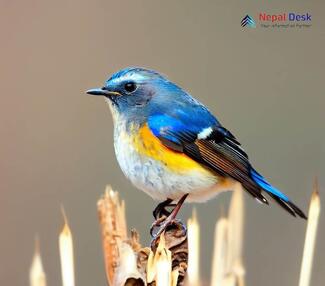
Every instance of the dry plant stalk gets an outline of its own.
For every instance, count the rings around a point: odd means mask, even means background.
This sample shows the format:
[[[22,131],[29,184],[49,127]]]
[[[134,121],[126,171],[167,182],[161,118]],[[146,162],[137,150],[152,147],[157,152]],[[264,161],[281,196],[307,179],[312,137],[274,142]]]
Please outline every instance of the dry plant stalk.
[[[39,242],[37,238],[36,237],[35,244],[35,249],[33,258],[30,270],[30,286],[46,286],[46,275],[44,271],[40,253]]]
[[[319,218],[321,207],[320,203],[320,199],[318,191],[318,184],[315,180],[314,189],[311,198],[308,216],[308,221],[305,239],[305,242],[302,262],[301,267],[299,286],[309,286],[313,260],[315,244],[318,225]]]
[[[98,203],[99,216],[102,229],[102,236],[104,251],[106,271],[109,285],[115,286],[134,285],[165,286],[184,285],[186,272],[188,272],[186,284],[193,286],[199,285],[199,226],[195,211],[188,223],[188,237],[181,222],[175,222],[167,228],[161,237],[156,242],[152,249],[146,247],[142,249],[139,240],[139,234],[133,230],[130,240],[126,235],[125,206],[119,202],[118,194],[110,189],[107,189],[104,196]],[[237,185],[231,201],[228,218],[221,218],[216,225],[215,246],[212,276],[212,285],[228,286],[239,285],[244,286],[244,269],[242,261],[243,218],[244,214],[243,199],[243,192],[240,185]],[[129,278],[133,279],[131,284],[126,284]],[[189,246],[186,238],[189,237]]]
[[[127,230],[125,216],[125,204],[123,200],[120,204],[118,193],[113,191],[111,187],[107,185],[104,196],[98,201],[97,206],[101,228],[104,258],[106,274],[107,280],[109,285],[114,285],[114,280],[116,269],[118,266],[120,258],[119,249],[119,245],[128,238],[126,236]]]
[[[125,205],[123,200],[120,204],[117,191],[116,193],[108,186],[104,195],[98,202],[98,210],[101,227],[107,281],[110,286],[184,286],[188,267],[189,271],[187,285],[194,286],[199,285],[199,227],[195,210],[192,217],[188,222],[188,234],[183,224],[179,221],[174,221],[155,242],[151,247],[142,247],[139,241],[139,235],[135,230],[131,230],[131,236],[127,238],[127,230],[125,216]],[[211,286],[245,286],[245,271],[242,261],[243,227],[244,219],[243,191],[239,183],[232,196],[228,217],[222,217],[216,222],[215,232],[213,260],[211,282]],[[320,200],[316,181],[314,191],[311,198],[301,273],[299,286],[309,286],[311,270],[320,211]],[[59,245],[63,286],[75,286],[74,272],[73,239],[63,207],[64,226],[59,236]],[[30,271],[30,286],[46,286],[46,276],[44,272],[39,249],[38,241],[36,239],[35,251]],[[162,217],[160,222],[162,223],[166,217]]]
[[[118,244],[119,258],[118,265],[116,269],[116,274],[114,278],[114,283],[111,285],[133,285],[142,286],[146,285],[144,277],[139,271],[137,267],[137,255],[129,244],[125,242],[122,242]]]
[[[188,253],[187,244],[187,237],[182,224],[177,222],[171,224],[157,241],[152,250],[147,247],[142,248],[139,242],[139,235],[134,229],[131,233],[131,238],[127,237],[124,202],[120,203],[117,192],[115,192],[108,186],[103,197],[98,202],[98,211],[102,237],[106,273],[108,284],[112,286],[116,286],[135,285],[140,286],[144,285],[169,286],[183,285],[183,283],[187,267],[187,257]]]
[[[213,261],[212,264],[211,286],[219,285],[221,286],[223,282],[226,272],[227,248],[228,242],[227,238],[228,228],[228,219],[223,217],[217,221],[215,228],[214,243]]]
[[[243,240],[244,218],[244,191],[240,183],[237,183],[231,199],[228,216],[228,240],[227,269],[228,275],[232,275],[235,277],[235,281],[236,285],[244,286],[244,282],[245,270],[243,266],[242,258]]]
[[[153,247],[153,249],[149,251],[149,255],[155,255],[163,248],[168,252],[170,251],[172,257],[167,256],[169,260],[171,257],[171,268],[169,268],[170,273],[169,274],[170,279],[169,280],[171,284],[167,284],[166,286],[175,285],[181,286],[184,285],[188,266],[188,247],[187,232],[185,226],[179,221],[175,221],[170,225],[169,225],[163,234]],[[155,267],[150,267],[152,268],[147,269],[147,276],[150,272]],[[163,286],[161,278],[158,277],[159,283]],[[153,281],[153,283],[148,283],[148,285],[155,285]],[[155,266],[157,270],[159,266]],[[165,268],[167,263],[165,261]],[[163,239],[163,242],[160,241]],[[149,259],[148,264],[149,266]]]
[[[62,211],[64,219],[64,225],[62,230],[59,236],[59,248],[60,254],[61,268],[62,280],[63,286],[74,286],[75,284],[74,265],[73,242],[72,235],[70,228],[68,224],[68,221],[63,208],[62,206]]]
[[[187,224],[188,228],[188,245],[189,251],[188,262],[187,285],[192,286],[198,286],[199,284],[199,235],[200,231],[199,224],[197,218],[196,210],[194,209],[193,211],[192,218],[189,219]]]
[[[233,286],[238,285],[243,286],[245,285],[244,281],[245,271],[242,261],[243,228],[244,218],[244,212],[243,191],[241,185],[237,183],[235,190],[232,195],[228,216],[227,218],[223,217],[217,221],[215,230],[214,255],[212,269],[211,286],[219,285],[222,286]]]
[[[179,272],[178,268],[172,271],[172,252],[168,249],[166,245],[165,234],[163,233],[160,237],[158,246],[155,252],[150,251],[147,263],[147,281],[149,285],[155,281],[155,286],[176,286],[178,280]]]

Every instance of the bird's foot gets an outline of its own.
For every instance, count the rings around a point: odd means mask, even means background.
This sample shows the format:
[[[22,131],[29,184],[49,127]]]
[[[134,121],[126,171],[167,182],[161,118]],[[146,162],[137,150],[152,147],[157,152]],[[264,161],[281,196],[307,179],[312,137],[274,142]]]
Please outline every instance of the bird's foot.
[[[161,217],[153,223],[150,229],[150,234],[153,239],[154,239],[160,236],[168,227],[169,226],[175,223],[180,223],[180,220],[173,218],[170,216],[163,216]]]
[[[170,212],[168,216],[164,215],[158,218],[152,225],[151,230],[150,228],[150,233],[153,238],[151,245],[152,246],[169,225],[176,221],[176,217],[180,209],[188,195],[189,194],[185,194],[178,202],[172,211],[173,212]],[[167,199],[166,201],[158,205],[154,212],[154,216],[155,215],[155,211],[157,214],[161,214],[161,210],[165,210],[165,207],[170,205],[171,201],[171,199]],[[158,209],[157,213],[156,211]]]
[[[186,237],[187,230],[185,225],[178,219],[171,219],[168,217],[162,217],[160,220],[153,223],[151,229],[150,228],[150,233],[152,237],[151,244],[151,249],[156,249],[159,240],[161,235],[162,234],[177,227],[180,231],[177,236],[181,236]]]
[[[168,199],[158,204],[156,208],[155,208],[153,212],[153,217],[154,215],[155,220],[159,220],[160,218],[164,216],[168,217],[171,213],[172,212],[166,209],[169,207],[173,207],[177,206],[175,204],[171,204],[173,200],[168,198]]]
[[[161,228],[161,227],[166,219],[167,219],[168,216],[164,215],[154,221],[151,226],[150,230],[150,234],[152,238],[156,237],[157,235],[157,234]]]

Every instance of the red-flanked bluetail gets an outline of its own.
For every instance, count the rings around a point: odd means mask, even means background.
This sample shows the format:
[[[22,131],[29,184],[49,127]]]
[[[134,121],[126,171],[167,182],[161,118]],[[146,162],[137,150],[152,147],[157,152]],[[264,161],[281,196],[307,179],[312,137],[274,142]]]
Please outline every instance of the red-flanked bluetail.
[[[256,171],[250,163],[247,155],[234,135],[220,124],[217,118],[202,104],[181,88],[157,72],[141,68],[127,68],[116,73],[106,81],[102,88],[89,90],[87,94],[104,96],[112,112],[114,124],[114,144],[117,160],[125,176],[138,188],[157,200],[163,201],[156,210],[156,216],[165,211],[164,207],[168,206],[172,201],[179,200],[191,202],[205,201],[224,191],[233,190],[235,183],[240,182],[245,190],[257,200],[268,205],[265,193],[271,197],[282,207],[294,216],[306,218],[305,214],[284,194],[267,182],[265,178]]]

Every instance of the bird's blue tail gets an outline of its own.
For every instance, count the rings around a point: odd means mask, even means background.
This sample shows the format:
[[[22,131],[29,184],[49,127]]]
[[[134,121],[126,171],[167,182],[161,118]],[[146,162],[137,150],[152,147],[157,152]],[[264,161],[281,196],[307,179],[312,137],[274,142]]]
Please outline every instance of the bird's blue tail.
[[[294,216],[298,215],[302,218],[307,219],[306,215],[293,203],[292,203],[288,197],[270,184],[266,181],[266,179],[253,169],[252,169],[250,173],[251,173],[251,177],[255,183],[259,186],[271,196],[277,203],[291,214]]]

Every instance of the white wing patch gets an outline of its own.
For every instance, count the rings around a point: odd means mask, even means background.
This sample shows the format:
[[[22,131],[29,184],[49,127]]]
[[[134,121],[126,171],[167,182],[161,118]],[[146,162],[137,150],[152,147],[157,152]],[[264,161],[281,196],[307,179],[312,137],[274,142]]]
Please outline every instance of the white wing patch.
[[[197,139],[205,139],[211,134],[213,130],[212,127],[209,127],[204,129],[197,135]]]

